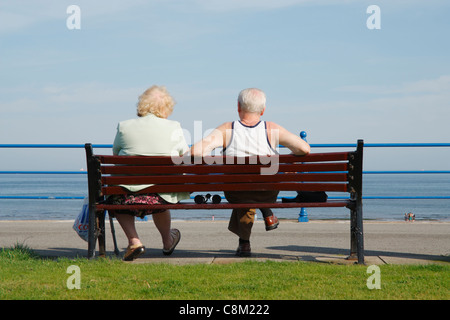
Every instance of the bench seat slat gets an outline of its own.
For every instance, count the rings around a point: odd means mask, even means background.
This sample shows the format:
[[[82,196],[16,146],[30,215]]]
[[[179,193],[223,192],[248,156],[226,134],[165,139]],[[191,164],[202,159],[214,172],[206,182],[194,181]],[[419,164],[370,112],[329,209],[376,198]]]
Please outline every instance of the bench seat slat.
[[[206,204],[184,203],[172,204],[156,205],[152,205],[150,209],[187,209],[185,210],[194,209],[222,209],[245,208],[298,208],[300,203],[284,203],[280,202],[272,203],[252,203],[232,204],[224,202],[226,203],[214,204]],[[351,200],[328,200],[327,202],[323,202],[301,203],[301,207],[345,207],[351,204]],[[124,207],[129,210],[141,210],[147,206],[145,205],[118,205],[100,204],[96,206],[98,210],[124,210]]]

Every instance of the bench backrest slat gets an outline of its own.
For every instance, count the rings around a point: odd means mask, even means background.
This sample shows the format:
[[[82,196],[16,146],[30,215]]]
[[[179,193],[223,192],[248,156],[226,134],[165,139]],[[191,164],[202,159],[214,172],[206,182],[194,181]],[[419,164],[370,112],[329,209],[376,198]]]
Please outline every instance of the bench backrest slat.
[[[147,184],[150,182],[153,184],[166,184],[189,183],[246,183],[269,182],[285,182],[289,181],[294,182],[320,182],[347,182],[348,178],[348,173],[306,173],[302,174],[288,173],[283,174],[269,175],[247,174],[227,174],[205,175],[168,175],[152,176],[151,179],[147,176],[102,176],[102,184],[107,185],[132,184]]]
[[[125,194],[129,192],[119,185],[154,185],[138,192],[141,193],[220,191],[271,190],[290,191],[324,191],[349,192],[349,175],[351,152],[336,152],[334,153],[324,153],[310,154],[306,156],[280,155],[269,157],[252,157],[238,158],[222,156],[214,156],[201,158],[185,157],[177,165],[171,157],[121,156],[109,156],[105,155],[95,156],[98,162],[99,174],[99,185],[103,195]],[[261,173],[265,170],[265,175]]]
[[[104,174],[112,174],[116,175],[120,174],[129,175],[145,174],[149,175],[156,174],[201,174],[224,173],[253,173],[258,174],[262,173],[261,169],[270,170],[270,166],[257,164],[251,165],[230,164],[220,165],[212,164],[214,165],[175,165],[139,166],[126,165],[110,166],[102,166],[101,171]],[[294,172],[337,171],[348,171],[347,163],[308,163],[304,164],[298,163],[296,164],[279,164],[275,167],[271,167],[280,172]]]
[[[186,184],[162,185],[156,185],[137,192],[138,193],[188,192],[213,191],[251,191],[249,190],[260,191],[276,190],[283,191],[323,191],[348,192],[348,184],[328,183],[329,184],[321,183],[249,183],[227,184],[218,184],[214,183],[212,184],[194,184],[190,185]],[[129,193],[124,189],[118,186],[112,186],[110,187],[103,187],[101,192],[105,195],[122,194]]]
[[[182,157],[175,157],[173,158],[165,156],[123,156],[97,155],[102,164],[149,165],[172,165],[174,162],[188,164],[208,164],[217,163],[222,164],[245,163],[256,163],[262,159],[263,163],[267,163],[267,157],[259,157],[255,156],[249,157],[212,156],[207,156],[200,158],[188,156]],[[335,152],[333,153],[315,153],[304,156],[284,155],[270,156],[274,158],[279,158],[279,161],[285,163],[291,163],[301,161],[304,163],[309,162],[341,161],[347,161],[348,159],[349,152]]]

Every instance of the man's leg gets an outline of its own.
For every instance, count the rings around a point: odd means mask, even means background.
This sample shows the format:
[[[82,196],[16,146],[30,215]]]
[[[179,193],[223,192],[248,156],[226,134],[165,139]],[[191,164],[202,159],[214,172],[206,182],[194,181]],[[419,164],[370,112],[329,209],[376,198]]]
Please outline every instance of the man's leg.
[[[236,254],[240,256],[251,256],[250,237],[254,221],[255,209],[233,209],[230,220],[228,229],[239,237],[239,246]],[[268,191],[264,192],[250,191],[234,192],[223,192],[229,203],[247,203],[270,202],[276,202],[278,191]]]
[[[251,255],[250,239],[251,231],[254,221],[255,209],[233,209],[230,219],[229,225],[228,229],[239,237],[239,245],[237,250],[236,255],[243,257],[247,257]]]
[[[228,229],[232,232],[236,234],[240,239],[245,240],[250,240],[251,231],[254,221],[255,209],[233,209],[230,219]]]

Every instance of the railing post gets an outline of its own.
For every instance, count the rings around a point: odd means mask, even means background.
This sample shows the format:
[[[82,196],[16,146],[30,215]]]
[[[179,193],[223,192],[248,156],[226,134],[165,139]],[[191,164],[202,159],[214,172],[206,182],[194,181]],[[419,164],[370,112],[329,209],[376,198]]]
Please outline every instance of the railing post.
[[[306,209],[302,207],[300,210],[299,216],[298,218],[298,222],[309,222],[308,214],[307,213]],[[307,141],[306,139],[307,133],[305,131],[301,131],[300,133],[300,137],[305,141]]]

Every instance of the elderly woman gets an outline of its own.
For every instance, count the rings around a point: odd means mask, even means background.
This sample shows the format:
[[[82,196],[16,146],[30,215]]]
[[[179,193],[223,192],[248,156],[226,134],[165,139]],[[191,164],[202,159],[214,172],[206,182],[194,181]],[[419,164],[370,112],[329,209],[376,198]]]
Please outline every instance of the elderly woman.
[[[171,115],[175,103],[165,87],[152,86],[140,96],[137,106],[137,112],[138,118],[125,121],[119,123],[113,147],[113,155],[119,155],[170,156],[175,155],[180,156],[190,150],[186,142],[179,122],[166,119]],[[128,239],[128,247],[123,259],[129,262],[145,252],[145,248],[140,240],[135,227],[135,216],[142,217],[149,214],[153,214],[153,220],[162,238],[164,255],[169,255],[173,252],[181,237],[179,230],[171,228],[171,216],[169,210],[135,211],[116,211],[111,213],[118,221]],[[151,194],[132,194],[121,196],[114,196],[110,201],[115,204],[176,203],[181,200],[189,198],[189,193],[155,193]],[[149,186],[122,186],[133,193]]]

